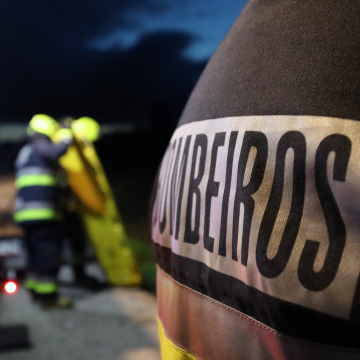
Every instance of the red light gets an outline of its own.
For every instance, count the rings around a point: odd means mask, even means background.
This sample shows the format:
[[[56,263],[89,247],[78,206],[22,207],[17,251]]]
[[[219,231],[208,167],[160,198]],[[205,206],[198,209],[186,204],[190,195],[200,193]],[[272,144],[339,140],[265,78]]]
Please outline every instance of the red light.
[[[12,281],[8,281],[5,285],[4,287],[6,292],[10,294],[12,294],[16,292],[17,288],[17,287],[16,283]]]

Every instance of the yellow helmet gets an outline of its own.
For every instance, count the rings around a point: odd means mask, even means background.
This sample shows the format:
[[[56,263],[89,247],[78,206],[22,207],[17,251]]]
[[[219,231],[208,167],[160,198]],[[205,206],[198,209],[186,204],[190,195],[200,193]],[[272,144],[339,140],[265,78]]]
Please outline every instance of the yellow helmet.
[[[97,140],[99,136],[100,128],[99,124],[92,118],[88,117],[82,117],[77,120],[73,122],[71,127],[75,135],[88,140],[89,141],[93,142]]]
[[[36,132],[43,134],[51,138],[57,130],[58,128],[58,124],[55,119],[47,115],[43,114],[37,114],[32,117],[32,118],[29,123],[28,129],[27,130],[28,134],[32,135]]]

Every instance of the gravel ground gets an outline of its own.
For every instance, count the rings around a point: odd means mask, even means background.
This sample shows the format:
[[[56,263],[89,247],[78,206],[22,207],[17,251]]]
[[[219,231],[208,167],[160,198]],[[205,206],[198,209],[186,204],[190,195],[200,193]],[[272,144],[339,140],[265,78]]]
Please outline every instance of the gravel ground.
[[[70,287],[62,287],[62,292],[75,298],[75,307],[70,310],[42,310],[36,304],[32,303],[25,289],[21,288],[16,294],[11,296],[2,293],[0,297],[0,325],[26,324],[29,329],[32,348],[28,350],[19,350],[4,352],[0,352],[0,360],[125,360],[160,360],[160,356],[156,320],[156,300],[154,296],[142,290],[114,288],[95,293],[78,288]]]

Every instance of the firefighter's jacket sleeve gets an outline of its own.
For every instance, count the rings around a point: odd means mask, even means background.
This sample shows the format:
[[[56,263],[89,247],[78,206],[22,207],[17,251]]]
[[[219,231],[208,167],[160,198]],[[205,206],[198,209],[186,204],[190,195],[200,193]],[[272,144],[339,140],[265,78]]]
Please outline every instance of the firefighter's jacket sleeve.
[[[209,62],[191,95],[163,158],[158,178],[152,210],[152,237],[158,265],[157,284],[160,336],[163,359],[239,360],[360,359],[360,205],[360,1],[328,1],[250,0]]]
[[[65,154],[71,142],[70,140],[64,140],[58,143],[53,143],[45,141],[39,142],[36,146],[38,153],[45,158],[50,160],[51,161],[58,161],[61,156]]]

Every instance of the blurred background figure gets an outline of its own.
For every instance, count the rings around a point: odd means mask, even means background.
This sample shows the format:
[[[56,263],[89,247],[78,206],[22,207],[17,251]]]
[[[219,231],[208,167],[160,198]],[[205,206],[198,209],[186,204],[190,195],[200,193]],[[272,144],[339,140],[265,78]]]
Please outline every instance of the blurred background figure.
[[[72,273],[73,284],[78,286],[94,288],[97,288],[102,285],[93,277],[91,277],[86,274],[86,264],[89,259],[88,253],[89,247],[88,237],[81,218],[81,201],[69,185],[66,172],[62,169],[59,183],[61,191],[60,201],[60,205],[63,216],[62,251],[63,258],[61,262],[67,264],[71,267]],[[76,122],[75,118],[68,116],[59,119],[59,123],[62,128],[70,129]],[[92,141],[96,140],[94,137]]]
[[[56,279],[58,268],[58,260],[61,241],[61,224],[62,216],[59,205],[60,197],[58,182],[59,158],[65,154],[72,140],[71,130],[63,128],[57,132],[62,141],[55,144],[51,139],[58,129],[58,124],[52,117],[42,114],[33,116],[29,124],[28,131],[29,137],[27,143],[20,151],[15,163],[16,171],[16,179],[15,184],[18,191],[14,217],[15,221],[23,227],[25,234],[25,242],[28,253],[28,262],[25,286],[31,292],[33,299],[45,307],[52,306],[67,307],[71,306],[71,299],[59,296],[57,288]]]

